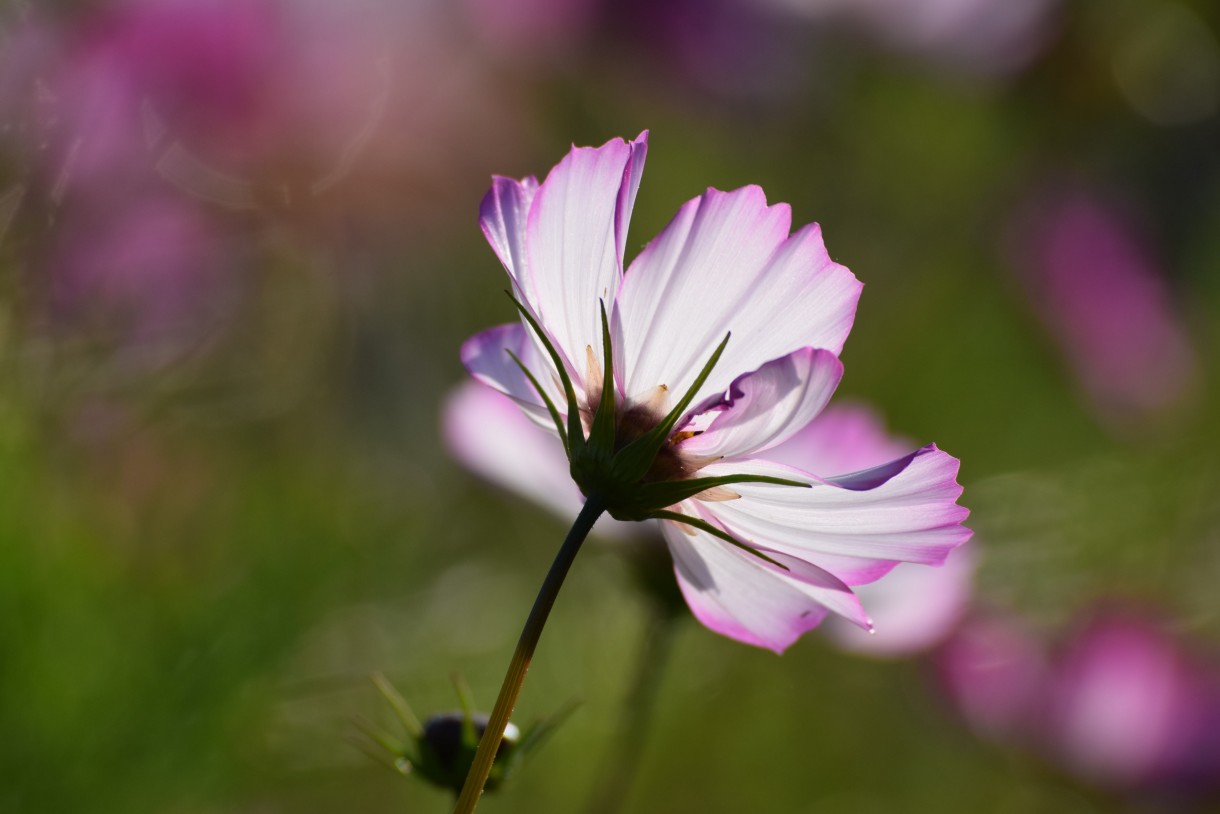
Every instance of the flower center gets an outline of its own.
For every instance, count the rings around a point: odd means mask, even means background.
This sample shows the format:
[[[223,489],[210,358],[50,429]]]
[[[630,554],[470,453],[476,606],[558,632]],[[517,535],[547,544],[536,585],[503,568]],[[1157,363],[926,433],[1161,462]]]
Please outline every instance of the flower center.
[[[667,399],[668,390],[665,385],[658,385],[651,398],[643,402],[635,402],[616,410],[613,452],[618,452],[633,442],[647,435],[660,425],[665,418],[664,404]],[[707,463],[682,454],[679,445],[683,441],[699,433],[689,431],[677,431],[670,434],[663,445],[658,449],[652,463],[645,474],[638,481],[642,483],[653,483],[680,480],[690,477]],[[600,387],[589,389],[585,406],[581,411],[586,426],[590,426],[601,397]]]

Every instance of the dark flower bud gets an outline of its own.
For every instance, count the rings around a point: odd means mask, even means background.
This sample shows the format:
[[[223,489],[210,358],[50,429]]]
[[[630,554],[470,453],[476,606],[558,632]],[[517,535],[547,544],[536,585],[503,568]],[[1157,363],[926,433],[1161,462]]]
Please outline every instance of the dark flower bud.
[[[418,744],[418,762],[415,767],[418,774],[436,785],[448,788],[459,794],[475,755],[478,744],[488,725],[489,716],[482,714],[468,715],[460,710],[433,715],[425,720]],[[505,767],[511,765],[511,755],[522,739],[518,727],[510,722],[506,727],[496,754],[495,762],[485,787],[488,792],[498,787],[506,777]]]
[[[359,743],[371,756],[403,775],[414,774],[431,783],[459,794],[476,755],[478,744],[489,723],[489,715],[473,712],[468,689],[460,678],[455,676],[454,681],[462,709],[431,715],[421,724],[405,700],[382,674],[376,673],[371,680],[390,706],[406,735],[405,741],[367,724],[360,724],[365,734],[379,749],[371,749],[366,742]],[[518,769],[526,755],[539,746],[575,707],[572,703],[550,716],[534,723],[523,732],[511,721],[505,727],[485,789],[489,791],[496,789]]]

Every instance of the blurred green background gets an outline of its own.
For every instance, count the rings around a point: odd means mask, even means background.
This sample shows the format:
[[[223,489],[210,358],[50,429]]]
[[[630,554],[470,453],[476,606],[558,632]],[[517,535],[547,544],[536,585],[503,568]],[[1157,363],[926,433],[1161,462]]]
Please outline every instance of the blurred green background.
[[[1220,15],[1207,1],[945,1],[479,2],[75,2],[3,4],[0,161],[0,810],[18,812],[444,812],[449,795],[388,771],[355,747],[357,717],[393,726],[368,674],[383,670],[421,715],[457,706],[450,673],[465,675],[480,707],[490,708],[518,630],[566,524],[460,470],[439,440],[439,404],[463,375],[456,350],[469,334],[513,317],[502,271],[475,223],[490,174],[542,176],[569,148],[651,130],[650,152],[628,243],[637,252],[690,196],[753,182],[794,208],[794,223],[821,222],[830,253],[865,282],[840,393],[875,404],[895,431],[958,455],[979,555],[977,604],[1017,614],[1050,635],[1100,596],[1155,605],[1181,633],[1213,647],[1220,638],[1220,454],[1216,383],[1220,289]],[[720,638],[688,619],[678,630],[626,810],[687,812],[1106,811],[1125,805],[1018,748],[976,740],[939,695],[927,660],[877,661],[843,654],[813,632],[781,658]],[[505,790],[482,803],[487,812],[580,810],[611,739],[649,615],[611,543],[582,553],[549,625],[517,711],[524,722],[578,698],[583,704]],[[1099,267],[1082,292],[1055,277],[1092,262]],[[1078,213],[1103,236],[1073,250]]]

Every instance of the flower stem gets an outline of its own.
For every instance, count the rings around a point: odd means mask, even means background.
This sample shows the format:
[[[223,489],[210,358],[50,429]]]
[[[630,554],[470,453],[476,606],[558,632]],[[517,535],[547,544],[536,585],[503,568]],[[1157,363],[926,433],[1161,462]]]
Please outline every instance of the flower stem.
[[[555,600],[566,576],[587,535],[605,508],[604,504],[595,494],[587,499],[554,560],[525,623],[489,721],[479,742],[476,754],[455,807],[454,814],[471,814],[478,802],[491,769],[505,729],[510,719],[539,639]]]

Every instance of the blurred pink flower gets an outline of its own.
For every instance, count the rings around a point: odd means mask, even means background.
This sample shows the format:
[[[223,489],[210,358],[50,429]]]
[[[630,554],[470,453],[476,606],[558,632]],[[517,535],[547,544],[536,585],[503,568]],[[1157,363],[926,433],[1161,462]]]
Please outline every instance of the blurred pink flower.
[[[460,0],[468,23],[480,41],[486,44],[492,51],[517,61],[570,56],[587,45],[586,39],[593,34],[604,0],[515,0],[507,3],[500,0]]]
[[[1104,610],[1092,618],[1066,645],[1057,662],[1046,719],[1046,747],[1072,771],[1095,784],[1122,789],[1151,788],[1186,791],[1199,784],[1220,785],[1220,671],[1204,666],[1154,619],[1130,612]]]
[[[1034,198],[1018,218],[1012,233],[1014,267],[1027,294],[1048,330],[1058,341],[1070,367],[1096,408],[1109,420],[1123,422],[1146,417],[1181,403],[1190,394],[1196,374],[1196,358],[1172,302],[1168,286],[1134,224],[1117,208],[1085,190],[1051,192]]]
[[[212,223],[195,208],[170,195],[136,200],[108,213],[71,213],[82,221],[66,223],[45,267],[52,310],[57,318],[121,342],[151,346],[199,335],[222,317],[238,282],[233,273],[233,255]]]
[[[514,141],[506,115],[512,100],[497,90],[493,75],[477,67],[466,46],[449,32],[442,6],[422,1],[360,0],[335,5],[317,0],[121,0],[54,17],[32,13],[6,48],[26,69],[23,73],[46,109],[44,171],[58,198],[68,194],[104,199],[156,176],[201,199],[233,209],[302,207],[343,181],[357,198],[433,192],[425,211],[436,212],[435,194],[446,194],[475,144],[496,154]]]
[[[689,96],[691,91],[754,101],[789,97],[807,84],[806,57],[809,37],[793,28],[788,17],[751,0],[521,0],[509,4],[490,0],[462,0],[468,23],[479,39],[518,70],[544,64],[549,68],[581,68],[604,57],[619,65],[629,62],[660,82],[678,85]]]
[[[490,482],[542,505],[560,518],[571,518],[579,509],[583,499],[568,470],[568,460],[552,435],[536,425],[507,397],[476,383],[463,383],[449,395],[442,412],[442,431],[449,449],[462,464]],[[832,616],[822,629],[845,650],[883,657],[905,656],[928,649],[947,635],[963,613],[971,593],[974,559],[970,546],[957,549],[941,567],[924,568],[902,565],[883,580],[854,588],[867,605],[875,630],[872,634]],[[841,403],[828,408],[786,442],[759,454],[763,458],[810,472],[854,472],[889,461],[910,451],[912,446],[886,434],[875,412],[859,404]],[[595,529],[600,535],[617,540],[638,538],[656,545],[665,544],[658,525],[623,522],[603,515]]]
[[[968,725],[979,735],[1001,741],[1021,741],[1032,717],[1037,716],[1047,681],[1048,665],[1041,641],[1017,620],[997,613],[979,613],[961,625],[937,653],[937,666],[942,688]]]
[[[200,197],[238,208],[253,207],[277,189],[284,195],[302,195],[342,158],[371,120],[386,78],[376,62],[385,55],[356,22],[360,15],[329,13],[317,4],[254,0],[128,0],[75,18],[63,37],[63,58],[48,84],[62,117],[64,171],[69,182],[117,181],[139,167],[152,168]]]
[[[760,454],[789,440],[824,408],[843,373],[837,356],[851,326],[861,285],[847,269],[829,260],[816,224],[789,235],[792,214],[786,205],[769,206],[757,186],[726,193],[712,189],[683,206],[668,227],[623,271],[627,226],[642,173],[647,141],[643,135],[634,142],[612,141],[599,148],[574,148],[543,182],[497,178],[482,207],[482,227],[509,274],[515,294],[556,350],[574,389],[570,408],[544,345],[525,320],[484,331],[466,342],[461,357],[474,377],[511,397],[542,426],[557,430],[532,383],[509,353],[515,354],[553,403],[593,415],[603,397],[617,403],[612,457],[585,460],[571,453],[572,473],[610,489],[609,513],[620,519],[659,518],[687,604],[705,626],[740,641],[781,651],[833,611],[866,628],[871,625],[850,586],[877,581],[902,561],[939,564],[971,534],[960,525],[968,512],[956,504],[958,461],[931,446],[851,476],[821,477],[768,460]],[[622,483],[614,455],[656,431],[663,446],[641,479]],[[600,300],[608,313],[613,349],[613,393],[602,395]],[[731,485],[699,486],[708,478],[732,478]],[[705,366],[720,342],[717,364]]]
[[[1027,65],[1047,42],[1054,26],[1054,13],[1060,0],[1023,0],[1019,2],[1004,0],[751,0],[755,3],[784,9],[818,22],[841,21],[858,28],[884,45],[918,55],[927,60],[948,67],[986,75],[999,75],[1013,72]]]
[[[1188,797],[1220,788],[1220,674],[1214,665],[1204,663],[1158,621],[1144,613],[1107,606],[1092,609],[1077,628],[1053,649],[1015,620],[993,614],[981,616],[964,625],[937,655],[943,687],[970,726],[982,735],[1030,748],[1085,782],[1122,794],[1151,794]]]

